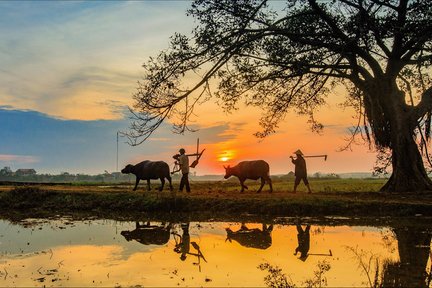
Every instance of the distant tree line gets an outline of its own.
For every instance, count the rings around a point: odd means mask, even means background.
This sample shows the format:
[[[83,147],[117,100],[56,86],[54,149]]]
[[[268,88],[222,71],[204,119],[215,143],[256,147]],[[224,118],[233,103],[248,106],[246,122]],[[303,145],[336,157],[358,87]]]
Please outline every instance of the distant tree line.
[[[34,169],[19,169],[14,172],[8,167],[5,167],[0,170],[0,181],[28,182],[53,183],[65,183],[63,182],[72,183],[76,183],[80,182],[91,183],[93,182],[100,183],[129,182],[130,178],[130,175],[121,174],[120,172],[116,172],[110,173],[106,171],[103,173],[95,175],[79,174],[72,174],[67,172],[63,172],[59,174],[54,175],[50,174],[37,174]]]
[[[95,175],[81,174],[74,174],[66,172],[63,172],[59,174],[39,174],[33,169],[19,169],[14,172],[9,167],[0,168],[0,181],[25,182],[50,183],[118,183],[134,181],[134,177],[128,174],[123,174],[119,172],[114,172],[110,173],[106,171],[103,173]],[[223,179],[222,175],[205,175],[199,176],[195,175],[191,175],[191,180],[212,181],[218,181]],[[323,180],[328,179],[341,179],[340,175],[333,173],[325,174],[327,173],[316,172],[309,177]],[[274,175],[270,178],[275,181],[292,181],[295,177],[294,172],[290,172],[282,175]],[[173,180],[180,180],[180,175],[178,174],[172,175]]]

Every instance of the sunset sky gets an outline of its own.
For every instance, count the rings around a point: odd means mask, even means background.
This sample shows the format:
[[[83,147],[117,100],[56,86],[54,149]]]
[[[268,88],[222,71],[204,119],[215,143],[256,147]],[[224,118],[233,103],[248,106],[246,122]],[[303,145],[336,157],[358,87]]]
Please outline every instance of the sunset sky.
[[[190,1],[136,1],[132,2],[108,1],[0,1],[0,120],[2,124],[0,131],[0,167],[9,166],[14,170],[21,168],[34,168],[39,173],[55,173],[63,172],[96,174],[116,171],[116,136],[118,131],[127,131],[129,124],[127,107],[133,105],[132,96],[142,75],[141,65],[151,56],[156,56],[159,51],[168,47],[169,37],[176,32],[187,34],[193,29],[194,20],[184,14]],[[356,122],[351,111],[342,109],[338,105],[344,100],[341,88],[330,95],[328,104],[318,112],[317,117],[325,126],[323,133],[319,135],[311,132],[307,124],[307,118],[292,113],[288,114],[277,133],[263,140],[255,138],[252,133],[259,131],[260,110],[242,106],[234,114],[225,114],[215,101],[210,101],[199,107],[193,120],[198,132],[176,135],[172,133],[170,123],[165,123],[148,141],[137,147],[128,146],[125,139],[120,138],[119,149],[119,169],[129,163],[134,164],[146,159],[163,160],[172,165],[172,156],[183,146],[189,154],[195,150],[196,139],[200,138],[201,148],[207,148],[204,156],[195,170],[198,175],[224,173],[222,165],[233,164],[243,160],[264,159],[270,164],[272,174],[285,174],[294,169],[288,157],[299,148],[307,155],[328,154],[328,161],[317,158],[308,160],[309,173],[371,172],[376,156],[364,146],[354,146],[352,151],[337,152],[347,143],[348,129]]]

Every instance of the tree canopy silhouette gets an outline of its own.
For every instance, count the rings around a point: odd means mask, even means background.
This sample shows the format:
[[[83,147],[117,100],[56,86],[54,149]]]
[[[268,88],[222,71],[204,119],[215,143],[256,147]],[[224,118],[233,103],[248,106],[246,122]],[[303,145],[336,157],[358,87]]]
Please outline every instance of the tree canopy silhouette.
[[[195,18],[197,24],[190,36],[176,34],[172,36],[169,48],[144,64],[145,74],[137,89],[131,126],[128,135],[134,145],[141,144],[166,118],[173,122],[175,131],[181,133],[189,129],[189,120],[196,105],[213,97],[228,111],[236,108],[240,101],[263,108],[263,115],[259,123],[263,129],[255,134],[264,137],[274,132],[289,110],[309,116],[312,129],[317,131],[323,127],[314,117],[314,110],[325,102],[336,85],[344,85],[348,90],[347,103],[357,109],[359,122],[352,133],[362,135],[379,150],[391,151],[392,174],[382,191],[432,191],[432,183],[427,174],[423,160],[428,156],[427,145],[431,131],[432,91],[430,68],[432,57],[432,6],[428,0],[292,0],[271,2],[263,0],[195,0],[186,14]]]

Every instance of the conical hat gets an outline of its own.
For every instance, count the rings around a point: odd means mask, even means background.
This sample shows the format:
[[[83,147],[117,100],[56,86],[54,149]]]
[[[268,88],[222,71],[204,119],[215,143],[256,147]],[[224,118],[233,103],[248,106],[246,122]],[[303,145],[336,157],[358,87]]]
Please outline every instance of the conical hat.
[[[304,155],[300,149],[299,149],[292,154],[301,155],[303,156]]]
[[[309,255],[307,254],[301,254],[301,255],[298,259],[304,262],[305,262]]]

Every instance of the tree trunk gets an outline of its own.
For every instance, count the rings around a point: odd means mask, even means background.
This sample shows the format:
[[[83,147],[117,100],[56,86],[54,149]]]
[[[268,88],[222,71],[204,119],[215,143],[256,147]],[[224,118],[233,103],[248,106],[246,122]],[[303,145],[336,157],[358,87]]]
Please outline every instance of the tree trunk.
[[[379,146],[392,149],[392,174],[388,181],[381,189],[381,191],[392,192],[409,192],[432,191],[432,182],[427,175],[419,148],[415,140],[414,131],[417,127],[417,118],[413,116],[414,107],[407,105],[405,101],[405,94],[399,90],[394,79],[390,77],[384,77],[375,79],[368,83],[366,91],[365,107],[368,119],[371,124],[375,141]]]
[[[381,191],[392,192],[409,192],[432,191],[432,182],[429,178],[425,170],[422,157],[419,151],[419,149],[412,136],[412,131],[400,131],[400,132],[392,148],[392,172],[391,176],[385,185],[381,189]]]

